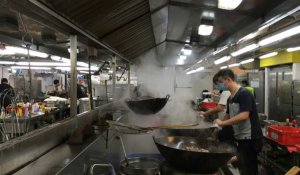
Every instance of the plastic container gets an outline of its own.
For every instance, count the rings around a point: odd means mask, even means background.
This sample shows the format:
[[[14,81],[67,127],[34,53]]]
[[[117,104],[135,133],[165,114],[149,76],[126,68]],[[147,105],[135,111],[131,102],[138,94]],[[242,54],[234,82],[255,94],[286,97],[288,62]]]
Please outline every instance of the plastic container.
[[[213,102],[202,102],[200,105],[201,108],[205,109],[209,109],[217,107],[217,103]]]
[[[282,145],[286,145],[293,146],[297,144],[300,144],[300,128],[296,128],[289,126],[279,126],[271,125],[267,127],[268,134],[267,137]]]

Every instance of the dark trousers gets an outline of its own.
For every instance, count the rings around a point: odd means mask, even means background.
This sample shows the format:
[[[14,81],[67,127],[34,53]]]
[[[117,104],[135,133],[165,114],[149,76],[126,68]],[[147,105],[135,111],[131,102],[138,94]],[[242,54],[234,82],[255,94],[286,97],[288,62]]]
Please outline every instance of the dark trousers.
[[[236,140],[238,145],[237,147],[239,166],[239,168],[241,175],[258,175],[258,163],[257,156],[260,151],[261,151],[262,147],[262,139],[253,139],[249,140]]]

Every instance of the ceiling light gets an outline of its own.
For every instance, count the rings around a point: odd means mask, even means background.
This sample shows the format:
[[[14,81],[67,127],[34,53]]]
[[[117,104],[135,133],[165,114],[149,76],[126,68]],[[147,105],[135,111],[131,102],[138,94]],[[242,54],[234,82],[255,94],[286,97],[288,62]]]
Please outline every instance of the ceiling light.
[[[5,50],[7,50],[7,52],[15,54],[20,54],[27,55],[28,53],[27,49],[19,47],[9,46],[7,46]],[[32,56],[36,57],[47,58],[49,55],[45,53],[37,51],[29,50],[29,55]]]
[[[180,58],[178,59],[184,60],[188,57],[184,55],[180,55]]]
[[[200,67],[195,70],[197,72],[204,70],[204,67]]]
[[[70,67],[55,67],[55,69],[66,71],[70,71]]]
[[[0,55],[13,55],[16,53],[14,51],[5,49],[4,50],[0,50]]]
[[[5,65],[11,65],[15,64],[15,62],[7,61],[0,61],[0,64]]]
[[[224,66],[220,67],[220,69],[225,69],[229,67],[227,66]]]
[[[188,75],[196,72],[196,70],[192,70],[186,73]]]
[[[44,65],[51,66],[70,66],[70,65],[66,63],[54,62],[30,62],[30,65],[33,66],[46,66]],[[29,62],[16,62],[16,65],[20,65],[27,66],[29,65]]]
[[[238,39],[238,43],[242,41],[246,41],[254,38],[257,36],[258,32],[254,32],[252,33],[251,33],[243,37],[239,40]]]
[[[71,50],[70,49],[69,47],[68,50],[69,54]],[[77,47],[77,53],[79,53],[79,49]]]
[[[69,63],[70,63],[70,59],[64,58],[63,57],[61,58],[62,62]]]
[[[52,68],[48,67],[30,67],[30,69],[41,70],[49,70]],[[10,68],[15,69],[29,69],[29,67],[27,66],[13,66]]]
[[[89,67],[89,64],[82,62],[77,62],[77,65],[80,66],[85,67]]]
[[[266,54],[259,57],[259,59],[263,59],[268,58],[274,56],[275,56],[279,53],[277,52],[273,52]]]
[[[178,59],[176,64],[179,65],[183,65],[184,64],[184,60]]]
[[[199,35],[208,36],[212,34],[213,30],[213,21],[214,23],[213,19],[201,19],[201,21],[198,29],[198,33]]]
[[[252,44],[247,46],[246,46],[236,51],[231,53],[231,56],[235,57],[236,56],[240,55],[253,50],[259,47],[258,46],[257,44]]]
[[[254,61],[253,57],[252,59],[248,59],[240,62],[240,64],[246,64]]]
[[[29,53],[30,56],[39,57],[43,58],[47,58],[49,55],[45,53],[37,51],[34,51],[30,50]]]
[[[55,61],[62,61],[62,58],[61,57],[52,55],[50,58]]]
[[[196,63],[200,63],[203,62],[203,59],[199,61]]]
[[[186,44],[182,50],[181,50],[183,54],[189,56],[187,55],[191,55],[192,51],[192,50],[191,46],[187,45]]]
[[[291,15],[299,11],[300,10],[300,6],[297,6],[297,7],[291,10],[286,13],[280,14],[282,15],[277,15],[264,23],[258,30],[259,31],[263,30],[268,27],[281,20],[289,16],[293,16]]]
[[[219,59],[214,61],[214,65],[215,63],[217,65],[227,61],[231,59],[231,57],[229,56],[225,56]]]
[[[85,74],[89,74],[89,72],[87,71],[80,71],[80,73]],[[93,73],[92,71],[91,73]]]
[[[225,46],[221,48],[216,50],[216,51],[213,52],[213,55],[215,55],[229,48],[227,47],[229,46]]]
[[[261,46],[264,46],[275,42],[279,42],[279,41],[292,36],[296,35],[300,33],[300,26],[299,24],[293,27],[276,34],[273,35],[265,38],[266,39],[262,39],[258,44]]]
[[[292,52],[300,50],[300,46],[296,47],[286,49],[288,53],[289,52]]]
[[[218,0],[218,8],[228,10],[233,10],[239,6],[241,4],[242,0]]]
[[[240,65],[237,63],[234,64],[232,64],[228,66],[229,68],[234,67],[236,67]]]
[[[70,71],[70,67],[55,67],[55,69],[63,70],[68,71]],[[77,67],[77,70],[83,71],[81,70],[86,71],[87,71],[90,69],[87,67]],[[91,66],[91,69],[89,70],[96,71],[98,70],[98,67],[94,66]]]

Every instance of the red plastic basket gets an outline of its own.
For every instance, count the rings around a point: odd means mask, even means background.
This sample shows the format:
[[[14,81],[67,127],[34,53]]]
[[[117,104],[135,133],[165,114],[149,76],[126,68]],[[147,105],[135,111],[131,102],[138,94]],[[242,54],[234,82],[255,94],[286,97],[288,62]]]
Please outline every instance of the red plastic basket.
[[[296,128],[288,126],[281,126],[269,125],[267,129],[268,133],[268,138],[269,138],[282,145],[293,145],[300,144],[300,128]]]
[[[300,153],[300,144],[296,144],[295,147],[296,147],[296,151],[299,153]]]
[[[217,107],[217,103],[213,102],[202,102],[200,106],[201,108],[208,109]]]

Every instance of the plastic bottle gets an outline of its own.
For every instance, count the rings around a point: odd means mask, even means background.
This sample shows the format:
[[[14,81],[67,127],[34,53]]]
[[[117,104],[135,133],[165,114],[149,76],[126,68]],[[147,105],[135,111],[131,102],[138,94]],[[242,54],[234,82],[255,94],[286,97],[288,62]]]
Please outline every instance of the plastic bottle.
[[[290,126],[289,118],[286,118],[286,126]]]

